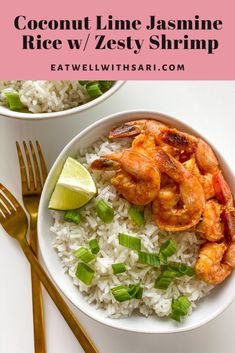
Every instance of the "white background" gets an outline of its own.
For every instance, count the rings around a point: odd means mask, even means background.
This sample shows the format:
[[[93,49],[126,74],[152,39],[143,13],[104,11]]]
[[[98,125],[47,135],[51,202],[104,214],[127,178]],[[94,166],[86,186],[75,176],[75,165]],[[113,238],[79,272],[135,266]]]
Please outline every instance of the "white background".
[[[214,144],[227,160],[235,169],[235,82],[197,81],[192,82],[180,81],[132,81],[125,84],[116,94],[100,105],[79,115],[45,121],[22,121],[0,116],[0,182],[4,183],[20,200],[20,179],[17,156],[15,146],[15,141],[39,139],[49,168],[58,154],[67,142],[85,127],[106,115],[128,109],[149,109],[168,114],[181,119],[189,124]],[[189,353],[235,353],[235,301],[227,310],[212,322],[200,328],[190,332],[166,335],[129,333],[106,327],[92,320],[74,308],[77,316],[89,333],[99,349],[100,353]],[[30,269],[16,241],[5,235],[4,231],[0,228],[0,353],[34,353],[30,279]],[[44,293],[46,337],[47,345],[47,353],[79,353],[83,351],[65,322],[46,293]]]

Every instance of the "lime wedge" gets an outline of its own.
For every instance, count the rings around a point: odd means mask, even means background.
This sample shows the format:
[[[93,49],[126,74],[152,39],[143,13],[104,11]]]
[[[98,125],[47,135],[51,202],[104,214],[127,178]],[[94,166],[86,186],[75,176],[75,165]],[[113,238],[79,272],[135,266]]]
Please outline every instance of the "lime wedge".
[[[61,173],[51,197],[49,204],[49,209],[62,210],[67,210],[80,208],[90,201],[94,197],[97,192],[96,186],[88,170],[80,163],[76,160],[68,156]]]

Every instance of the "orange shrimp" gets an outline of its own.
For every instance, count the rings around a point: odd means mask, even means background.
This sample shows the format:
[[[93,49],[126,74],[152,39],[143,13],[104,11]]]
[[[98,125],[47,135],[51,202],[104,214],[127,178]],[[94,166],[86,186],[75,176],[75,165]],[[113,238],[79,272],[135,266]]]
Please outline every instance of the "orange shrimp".
[[[140,119],[142,120],[131,121],[124,123],[121,125],[112,129],[109,134],[109,139],[115,139],[127,137],[134,137],[132,145],[132,149],[135,150],[152,158],[154,152],[160,145],[163,150],[175,156],[176,156],[178,152],[175,148],[163,142],[160,138],[162,129],[168,127],[160,122],[155,120],[147,119]]]
[[[180,231],[188,229],[194,226],[199,222],[205,203],[204,193],[201,185],[197,178],[185,168],[182,164],[169,154],[161,150],[160,150],[155,153],[155,161],[160,171],[168,175],[176,183],[177,187],[166,186],[161,189],[159,195],[153,202],[153,214],[157,224],[162,229],[169,231]]]
[[[228,277],[235,266],[235,210],[233,206],[233,199],[231,191],[220,170],[213,178],[215,190],[215,194],[217,198],[221,203],[223,207],[223,210],[221,214],[221,218],[223,222],[224,232],[224,240],[222,243],[208,242],[203,245],[199,251],[198,258],[196,262],[195,269],[197,276],[205,282],[212,284],[216,284],[220,283]],[[221,222],[217,213],[214,219],[215,225],[209,224],[208,227],[213,230]]]
[[[144,155],[132,150],[124,150],[123,152],[115,153],[110,155],[106,155],[90,164],[91,169],[108,170],[119,170],[115,177],[112,178],[111,183],[123,196],[128,201],[136,205],[146,205],[153,201],[158,195],[160,187],[160,174],[158,169],[154,164],[151,159]]]
[[[166,126],[166,125],[156,120],[150,119],[141,119],[139,120],[129,121],[122,124],[118,126],[113,127],[110,132],[109,134],[109,138],[112,139],[116,139],[128,137],[135,137],[140,134],[151,134],[157,137],[158,136],[160,135],[161,128],[167,127]]]
[[[232,269],[231,265],[223,261],[223,257],[228,247],[223,243],[219,244],[215,242],[208,242],[202,246],[199,252],[198,258],[196,262],[195,269],[198,278],[209,284],[216,284],[220,283],[226,279],[231,273]]]
[[[222,207],[216,200],[213,199],[206,202],[204,210],[202,216],[202,221],[197,225],[196,229],[196,233],[201,237],[210,241],[220,241],[224,239],[224,225],[221,219]]]

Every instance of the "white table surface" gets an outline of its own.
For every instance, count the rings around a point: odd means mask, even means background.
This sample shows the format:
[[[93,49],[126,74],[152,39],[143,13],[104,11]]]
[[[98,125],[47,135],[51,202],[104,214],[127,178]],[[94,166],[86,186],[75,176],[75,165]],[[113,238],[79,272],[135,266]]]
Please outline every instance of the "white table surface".
[[[126,83],[116,94],[100,105],[77,116],[68,117],[44,121],[20,121],[0,116],[0,181],[6,185],[20,200],[20,179],[15,144],[16,140],[39,139],[49,168],[58,154],[66,143],[81,130],[96,120],[115,112],[128,109],[150,109],[180,118],[203,134],[218,148],[228,161],[235,169],[235,82],[197,81],[190,82],[178,81],[132,81]],[[226,311],[213,321],[206,325],[193,331],[178,334],[160,335],[139,334],[124,332],[104,326],[87,317],[73,307],[79,319],[90,334],[101,353],[183,353],[235,353],[235,301]],[[34,353],[30,279],[30,268],[19,248],[18,244],[0,229],[0,353]],[[48,353],[79,353],[83,351],[48,295],[44,292],[46,337]]]

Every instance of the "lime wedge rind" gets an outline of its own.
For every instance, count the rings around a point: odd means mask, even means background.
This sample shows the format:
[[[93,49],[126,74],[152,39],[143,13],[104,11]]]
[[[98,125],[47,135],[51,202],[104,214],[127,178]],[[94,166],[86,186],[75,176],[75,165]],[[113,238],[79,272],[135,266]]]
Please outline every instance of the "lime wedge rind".
[[[97,190],[96,185],[89,172],[84,166],[75,159],[68,157],[65,163],[54,190],[51,197],[49,204],[49,209],[60,210],[68,210],[81,208],[85,205],[97,194]]]

